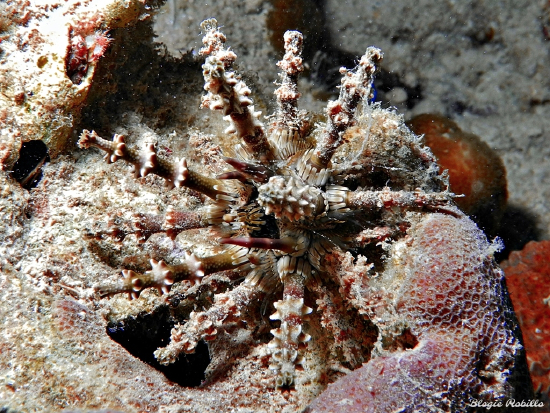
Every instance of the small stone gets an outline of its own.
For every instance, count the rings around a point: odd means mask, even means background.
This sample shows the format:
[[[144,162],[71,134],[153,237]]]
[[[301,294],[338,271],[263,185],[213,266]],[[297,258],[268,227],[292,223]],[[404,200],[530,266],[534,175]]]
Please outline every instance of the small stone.
[[[458,195],[465,195],[454,199],[455,203],[483,229],[490,235],[494,235],[497,230],[506,207],[507,201],[507,192],[506,171],[503,163],[498,154],[477,136],[461,130],[456,123],[449,119],[437,114],[421,114],[406,122],[412,131],[419,135],[424,135],[424,142],[432,151],[436,157],[440,166],[440,171],[448,170],[449,176],[450,190]]]

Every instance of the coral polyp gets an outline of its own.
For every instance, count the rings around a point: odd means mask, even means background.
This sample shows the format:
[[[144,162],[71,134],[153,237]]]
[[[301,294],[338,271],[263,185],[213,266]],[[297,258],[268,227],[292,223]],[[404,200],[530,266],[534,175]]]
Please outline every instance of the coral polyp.
[[[112,39],[104,32],[100,31],[96,31],[92,34],[85,36],[79,34],[75,34],[73,30],[72,33],[70,46],[65,59],[65,66],[66,74],[74,84],[80,84],[88,71],[89,65],[95,63],[102,57],[109,45]]]
[[[206,175],[202,167],[182,158],[163,157],[152,143],[141,151],[126,144],[125,136],[115,135],[112,141],[101,138],[96,132],[84,130],[78,143],[83,148],[95,147],[104,151],[107,163],[122,160],[132,165],[136,178],[154,174],[164,178],[169,189],[184,187],[204,195],[204,206],[196,210],[179,210],[167,206],[165,216],[143,219],[139,225],[141,234],[165,233],[176,240],[190,230],[206,229],[217,238],[218,253],[209,255],[190,249],[179,255],[178,262],[151,259],[151,270],[141,272],[125,269],[119,283],[96,286],[101,296],[125,293],[136,299],[147,288],[156,288],[161,294],[170,292],[174,284],[181,283],[205,285],[209,277],[225,271],[233,273],[232,280],[238,280],[221,292],[216,292],[209,304],[197,304],[186,319],[172,329],[170,343],[154,353],[161,364],[173,363],[181,354],[194,352],[200,340],[215,342],[222,331],[236,322],[263,297],[264,305],[273,305],[271,339],[268,345],[269,367],[275,374],[274,387],[293,388],[304,382],[326,385],[328,370],[346,371],[368,361],[375,340],[367,340],[377,329],[376,306],[385,306],[393,313],[390,294],[376,283],[386,266],[398,267],[396,255],[403,254],[418,222],[434,213],[455,223],[467,219],[454,205],[445,174],[440,174],[434,156],[406,126],[399,115],[370,102],[373,80],[382,58],[381,50],[369,46],[354,70],[343,69],[338,100],[328,102],[324,122],[315,121],[299,107],[298,75],[304,70],[301,56],[303,37],[297,30],[284,33],[285,55],[278,65],[281,70],[279,86],[275,92],[277,108],[265,127],[253,104],[251,91],[232,68],[237,56],[225,46],[225,38],[213,18],[202,23],[205,62],[202,66],[206,92],[201,107],[221,112],[229,125],[225,133],[237,137],[241,143],[231,148],[224,148],[225,171],[217,176]],[[391,334],[380,336],[379,350],[407,345],[414,347],[416,338],[405,339],[412,324],[395,322]],[[348,282],[349,274],[335,269],[334,261],[339,259],[363,280],[354,286]],[[301,365],[310,363],[306,370],[314,371],[307,380],[298,380]],[[309,357],[312,337],[319,342],[316,355]],[[259,329],[264,322],[257,316],[250,324]],[[361,315],[363,319],[354,319],[351,308]],[[373,279],[373,287],[358,288]],[[364,331],[362,323],[369,324],[370,332]]]

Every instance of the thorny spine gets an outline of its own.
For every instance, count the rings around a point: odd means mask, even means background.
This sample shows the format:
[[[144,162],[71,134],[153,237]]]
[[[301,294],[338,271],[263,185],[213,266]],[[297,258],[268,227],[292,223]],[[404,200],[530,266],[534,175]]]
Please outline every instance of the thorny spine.
[[[225,37],[217,28],[217,22],[214,18],[202,22],[201,27],[205,33],[203,40],[204,46],[199,53],[208,56],[203,67],[203,74],[205,81],[204,89],[209,92],[202,98],[202,106],[214,110],[221,110],[225,117],[232,123],[225,133],[236,133],[243,141],[248,152],[258,154],[259,158],[267,160],[273,159],[272,149],[267,140],[263,126],[259,120],[260,112],[255,113],[253,103],[249,96],[251,92],[244,82],[237,79],[236,75],[230,69],[237,56],[232,51],[224,49]]]
[[[213,199],[225,193],[219,189],[223,187],[223,181],[208,177],[188,168],[187,161],[183,158],[172,162],[157,155],[154,145],[150,144],[142,151],[127,147],[123,136],[116,134],[111,142],[100,137],[93,131],[84,130],[81,135],[78,143],[80,147],[85,148],[92,146],[96,147],[106,152],[105,160],[109,163],[122,159],[132,165],[136,178],[147,176],[149,173],[153,173],[166,179],[167,186],[171,188],[184,186],[202,193]]]
[[[371,99],[371,91],[375,73],[382,58],[382,54],[380,50],[374,47],[369,47],[361,58],[357,71],[353,72],[341,67],[340,72],[343,76],[340,88],[340,94],[338,100],[328,102],[327,109],[328,122],[325,131],[317,143],[311,162],[315,166],[320,168],[328,166],[331,159],[337,149],[344,142],[343,137],[345,131],[354,124],[355,118],[355,112],[359,103],[365,99]]]

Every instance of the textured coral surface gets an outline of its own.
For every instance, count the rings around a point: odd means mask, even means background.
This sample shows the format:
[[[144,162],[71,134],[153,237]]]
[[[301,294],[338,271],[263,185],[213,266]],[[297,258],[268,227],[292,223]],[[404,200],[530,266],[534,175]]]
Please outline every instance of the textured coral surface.
[[[550,241],[529,242],[522,251],[511,252],[509,259],[501,264],[506,276],[506,281],[510,292],[510,296],[521,327],[525,344],[526,354],[529,368],[535,390],[544,395],[546,400],[550,400],[550,258]]]
[[[506,325],[513,329],[511,308],[505,297],[503,275],[492,259],[495,246],[488,243],[479,229],[465,217],[457,218],[448,215],[432,214],[417,221],[410,230],[410,235],[392,246],[391,263],[379,278],[367,279],[356,276],[353,267],[348,269],[343,279],[351,294],[362,306],[380,330],[376,356],[362,367],[332,385],[311,404],[308,412],[364,412],[408,411],[413,406],[420,411],[468,411],[468,401],[470,397],[492,401],[505,399],[510,392],[508,381],[515,355],[522,349],[512,330],[501,328]],[[415,339],[405,336],[404,345],[397,340],[404,331]]]
[[[105,47],[98,47],[97,39],[107,39],[101,29],[123,27],[138,17],[147,18],[144,2],[136,1],[122,2],[115,0],[75,1],[47,1],[35,2],[17,0],[0,3],[1,22],[0,31],[2,43],[0,59],[0,88],[4,91],[0,95],[0,158],[7,167],[12,167],[17,158],[22,143],[32,140],[42,140],[48,147],[52,156],[57,156],[64,148],[80,116],[80,112],[87,97],[97,61],[104,51]]]

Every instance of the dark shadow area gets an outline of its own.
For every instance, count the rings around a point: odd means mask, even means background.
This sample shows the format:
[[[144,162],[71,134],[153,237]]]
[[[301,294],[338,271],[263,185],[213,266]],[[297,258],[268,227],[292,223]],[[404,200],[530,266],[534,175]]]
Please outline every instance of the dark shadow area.
[[[50,161],[47,147],[42,141],[36,140],[32,140],[23,143],[19,152],[19,159],[15,162],[12,173],[13,178],[19,182],[23,188],[29,190],[37,186],[38,183],[42,177],[42,168],[45,163]]]
[[[118,343],[134,356],[163,373],[168,379],[182,386],[189,387],[198,387],[205,378],[205,371],[211,361],[207,345],[202,340],[197,346],[195,353],[191,354],[180,355],[176,362],[167,366],[161,365],[154,356],[154,351],[160,347],[164,347],[169,344],[171,330],[174,326],[167,306],[161,306],[152,313],[144,313],[134,317],[130,317],[117,323],[109,323],[106,330],[110,338]]]
[[[514,205],[508,205],[505,211],[498,230],[497,235],[504,241],[505,249],[494,255],[498,263],[508,258],[511,251],[522,250],[525,245],[530,241],[537,241],[541,238],[536,226],[536,218],[528,212]]]
[[[406,92],[407,98],[405,102],[407,109],[411,109],[423,99],[421,85],[410,86],[402,81],[403,75],[394,72],[390,72],[382,68],[375,76],[375,89],[383,94],[379,94],[380,98],[379,100],[383,100],[385,93],[389,93],[395,88],[401,88]]]
[[[319,98],[326,100],[339,92],[335,87],[340,84],[340,80],[342,76],[339,72],[340,67],[344,66],[351,69],[356,66],[357,62],[360,57],[342,50],[333,45],[327,22],[325,6],[325,0],[271,0],[273,7],[268,15],[267,26],[270,32],[271,44],[281,57],[284,52],[284,46],[283,35],[288,30],[298,30],[304,35],[304,43],[302,55],[306,66],[305,74],[315,86]]]
[[[109,35],[113,40],[96,70],[88,99],[88,104],[83,108],[81,120],[74,130],[93,129],[101,136],[108,136],[113,133],[113,129],[124,124],[122,115],[133,112],[141,116],[141,121],[149,127],[155,130],[166,128],[171,129],[181,121],[182,111],[186,105],[200,105],[199,97],[190,102],[188,97],[190,92],[197,94],[195,86],[202,81],[201,61],[190,54],[185,54],[178,58],[169,56],[164,47],[154,42],[154,34],[149,20],[128,28],[112,30]]]
[[[0,413],[18,413],[21,411],[17,410],[16,410],[10,407],[4,406],[6,407],[0,407]]]

